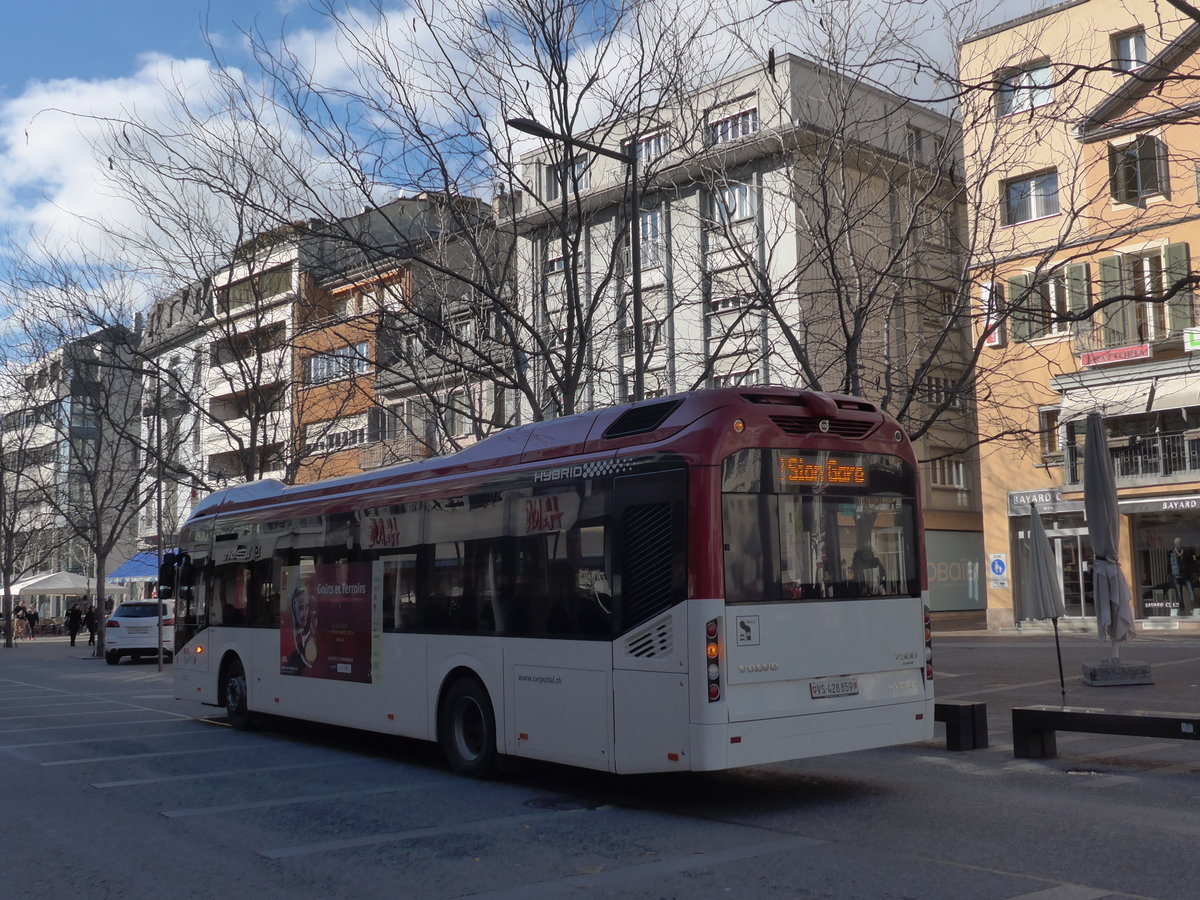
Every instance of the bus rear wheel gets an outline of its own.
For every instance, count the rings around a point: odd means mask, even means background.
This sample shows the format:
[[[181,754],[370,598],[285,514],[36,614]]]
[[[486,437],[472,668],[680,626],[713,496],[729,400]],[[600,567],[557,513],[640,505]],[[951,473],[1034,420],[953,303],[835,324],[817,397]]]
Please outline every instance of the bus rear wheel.
[[[225,677],[223,691],[227,718],[234,729],[246,731],[253,727],[253,716],[248,707],[248,689],[244,668],[239,659],[233,659],[230,664]]]
[[[453,682],[447,690],[439,707],[438,724],[438,737],[441,748],[451,769],[458,774],[474,778],[486,777],[495,771],[497,760],[495,717],[490,699],[484,686],[475,678],[463,677]]]

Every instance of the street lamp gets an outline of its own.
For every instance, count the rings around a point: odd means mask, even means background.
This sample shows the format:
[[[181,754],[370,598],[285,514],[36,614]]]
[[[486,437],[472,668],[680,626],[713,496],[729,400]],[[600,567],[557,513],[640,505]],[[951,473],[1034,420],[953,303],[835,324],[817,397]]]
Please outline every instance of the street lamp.
[[[631,142],[628,152],[616,151],[553,131],[536,120],[528,118],[510,118],[506,120],[507,127],[547,140],[558,141],[569,147],[576,147],[623,163],[629,168],[630,182],[630,257],[632,272],[632,311],[634,340],[633,399],[638,402],[644,398],[644,352],[643,313],[641,289],[640,206],[638,175],[637,143],[636,136]]]

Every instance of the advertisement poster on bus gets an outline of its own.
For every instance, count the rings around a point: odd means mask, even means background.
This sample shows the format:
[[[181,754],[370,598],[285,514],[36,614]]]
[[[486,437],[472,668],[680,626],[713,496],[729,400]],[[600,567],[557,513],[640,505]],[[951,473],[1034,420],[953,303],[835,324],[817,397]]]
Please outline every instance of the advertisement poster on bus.
[[[283,568],[280,642],[282,674],[367,683],[372,681],[373,664],[372,649],[376,617],[372,610],[371,568],[368,562],[287,567]]]

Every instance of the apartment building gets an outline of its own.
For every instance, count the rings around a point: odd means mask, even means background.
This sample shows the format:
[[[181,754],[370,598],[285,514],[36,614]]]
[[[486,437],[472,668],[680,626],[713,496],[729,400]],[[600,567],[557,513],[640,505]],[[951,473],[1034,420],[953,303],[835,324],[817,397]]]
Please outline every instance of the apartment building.
[[[312,280],[297,310],[297,363],[296,425],[304,456],[296,479],[309,480],[421,459],[464,446],[504,423],[505,391],[496,385],[511,362],[492,338],[492,303],[473,286],[488,282],[499,244],[491,206],[475,198],[423,192],[341,220],[306,250],[313,258],[306,268]]]
[[[1168,6],[1127,0],[1072,0],[975,35],[963,44],[962,78],[973,89],[964,111],[964,155],[973,231],[972,278],[977,307],[976,334],[983,342],[976,381],[982,460],[985,547],[989,560],[987,607],[989,627],[1008,627],[1024,619],[1023,574],[1031,502],[1036,503],[1054,544],[1069,617],[1095,616],[1082,490],[1084,420],[1093,411],[1104,417],[1120,495],[1122,567],[1132,589],[1136,617],[1150,619],[1189,613],[1193,604],[1175,586],[1168,558],[1177,537],[1184,548],[1200,547],[1200,372],[1194,354],[1193,249],[1200,238],[1200,159],[1194,84],[1200,25]]]
[[[12,576],[24,578],[61,571],[94,578],[97,552],[107,552],[109,565],[121,562],[133,551],[137,506],[137,444],[122,423],[136,422],[140,388],[133,363],[131,334],[123,328],[114,326],[69,341],[19,368],[6,370],[0,442],[4,462],[0,463],[0,513],[6,533],[0,561]],[[62,615],[61,596],[45,609],[48,616]]]
[[[531,193],[522,197],[517,222],[524,320],[542,328],[529,339],[540,351],[530,362],[542,368],[540,408],[521,415],[554,414],[572,388],[575,409],[631,400],[637,365],[642,369],[646,397],[702,387],[775,383],[863,395],[897,415],[916,438],[923,466],[931,593],[935,609],[982,609],[982,550],[967,297],[961,291],[963,269],[959,142],[955,122],[793,55],[783,55],[638,116],[579,136],[584,142],[637,156],[640,196],[635,227],[641,267],[635,274],[626,239],[629,163],[547,139],[522,159]],[[566,384],[562,372],[582,374]]]

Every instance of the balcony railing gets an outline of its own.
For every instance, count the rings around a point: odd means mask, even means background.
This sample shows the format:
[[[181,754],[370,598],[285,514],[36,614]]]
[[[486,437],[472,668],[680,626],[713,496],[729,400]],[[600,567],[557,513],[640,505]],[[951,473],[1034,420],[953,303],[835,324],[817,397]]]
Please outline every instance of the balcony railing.
[[[424,443],[412,438],[394,438],[362,446],[359,451],[359,467],[366,470],[423,459],[432,455],[430,448]]]
[[[1108,451],[1112,458],[1118,484],[1170,483],[1200,479],[1200,429],[1179,433],[1158,433],[1110,438]],[[1085,461],[1082,446],[1066,447],[1067,483],[1076,484],[1082,483]]]

